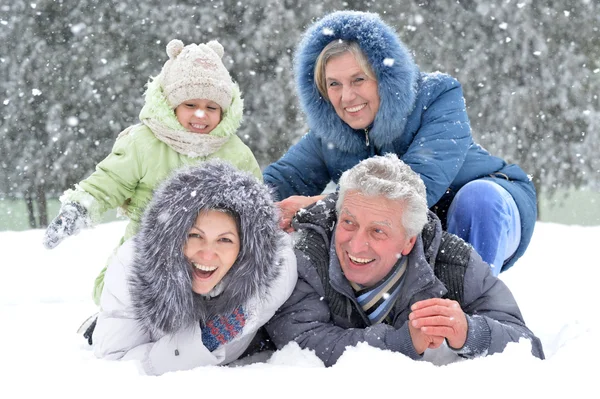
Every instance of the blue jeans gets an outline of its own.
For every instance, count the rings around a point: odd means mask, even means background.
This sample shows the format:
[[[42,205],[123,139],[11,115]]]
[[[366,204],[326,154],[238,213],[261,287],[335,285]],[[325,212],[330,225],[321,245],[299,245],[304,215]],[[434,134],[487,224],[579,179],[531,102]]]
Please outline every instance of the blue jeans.
[[[447,231],[457,235],[471,244],[481,256],[483,260],[489,264],[495,277],[501,272],[504,262],[514,254],[519,245],[521,237],[521,224],[519,212],[515,202],[511,195],[503,187],[489,180],[475,180],[464,185],[457,193],[448,209],[447,220]]]

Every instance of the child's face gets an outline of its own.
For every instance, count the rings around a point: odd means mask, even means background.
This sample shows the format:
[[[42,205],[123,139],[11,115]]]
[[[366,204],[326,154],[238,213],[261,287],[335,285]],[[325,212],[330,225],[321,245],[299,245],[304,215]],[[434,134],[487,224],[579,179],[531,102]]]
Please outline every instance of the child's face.
[[[192,99],[185,101],[176,107],[175,112],[177,118],[181,125],[187,130],[194,133],[205,134],[209,133],[220,123],[222,115],[222,111],[219,105],[212,101],[204,99]]]
[[[225,213],[215,210],[210,210],[199,214],[194,225],[188,233],[188,239],[183,249],[185,257],[192,263],[192,290],[199,294],[207,294],[220,282],[235,262],[240,251],[240,239],[236,223],[233,217]]]

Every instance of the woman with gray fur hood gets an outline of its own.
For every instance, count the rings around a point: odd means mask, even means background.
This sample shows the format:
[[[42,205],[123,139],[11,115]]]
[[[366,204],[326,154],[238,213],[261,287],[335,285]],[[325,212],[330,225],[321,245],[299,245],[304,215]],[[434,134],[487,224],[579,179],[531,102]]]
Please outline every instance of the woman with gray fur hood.
[[[291,294],[297,280],[296,261],[289,236],[279,229],[277,212],[268,189],[254,177],[222,161],[209,161],[195,167],[181,169],[159,187],[144,214],[139,233],[121,246],[110,262],[101,299],[101,308],[93,335],[94,354],[101,359],[137,360],[146,374],[155,375],[209,365],[225,365],[238,359],[248,348],[260,327],[267,322]]]

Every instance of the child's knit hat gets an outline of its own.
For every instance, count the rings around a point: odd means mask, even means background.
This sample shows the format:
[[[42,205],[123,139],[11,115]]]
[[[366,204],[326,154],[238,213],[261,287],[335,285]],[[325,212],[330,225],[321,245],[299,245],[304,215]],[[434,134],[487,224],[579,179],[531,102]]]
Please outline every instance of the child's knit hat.
[[[158,78],[168,103],[173,109],[186,100],[197,99],[207,99],[215,102],[225,111],[232,102],[232,89],[233,83],[230,75],[221,60],[224,53],[224,48],[218,41],[212,40],[207,43],[184,45],[181,40],[174,39],[169,42],[166,48],[169,59],[164,65]]]

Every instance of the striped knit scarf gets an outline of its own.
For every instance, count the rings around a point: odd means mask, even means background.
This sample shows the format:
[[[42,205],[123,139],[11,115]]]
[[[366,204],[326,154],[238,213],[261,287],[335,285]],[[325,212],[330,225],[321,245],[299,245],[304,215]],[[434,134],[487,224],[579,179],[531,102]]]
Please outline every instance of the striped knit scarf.
[[[226,316],[220,315],[213,318],[206,323],[206,326],[202,327],[202,341],[207,349],[212,352],[220,346],[225,344],[234,339],[243,329],[246,323],[247,316],[243,307],[239,305],[230,315]]]
[[[354,290],[356,298],[359,304],[363,309],[368,317],[372,326],[386,320],[398,296],[404,281],[404,276],[407,265],[407,258],[402,256],[387,276],[374,286],[366,288],[354,282],[349,282]]]

